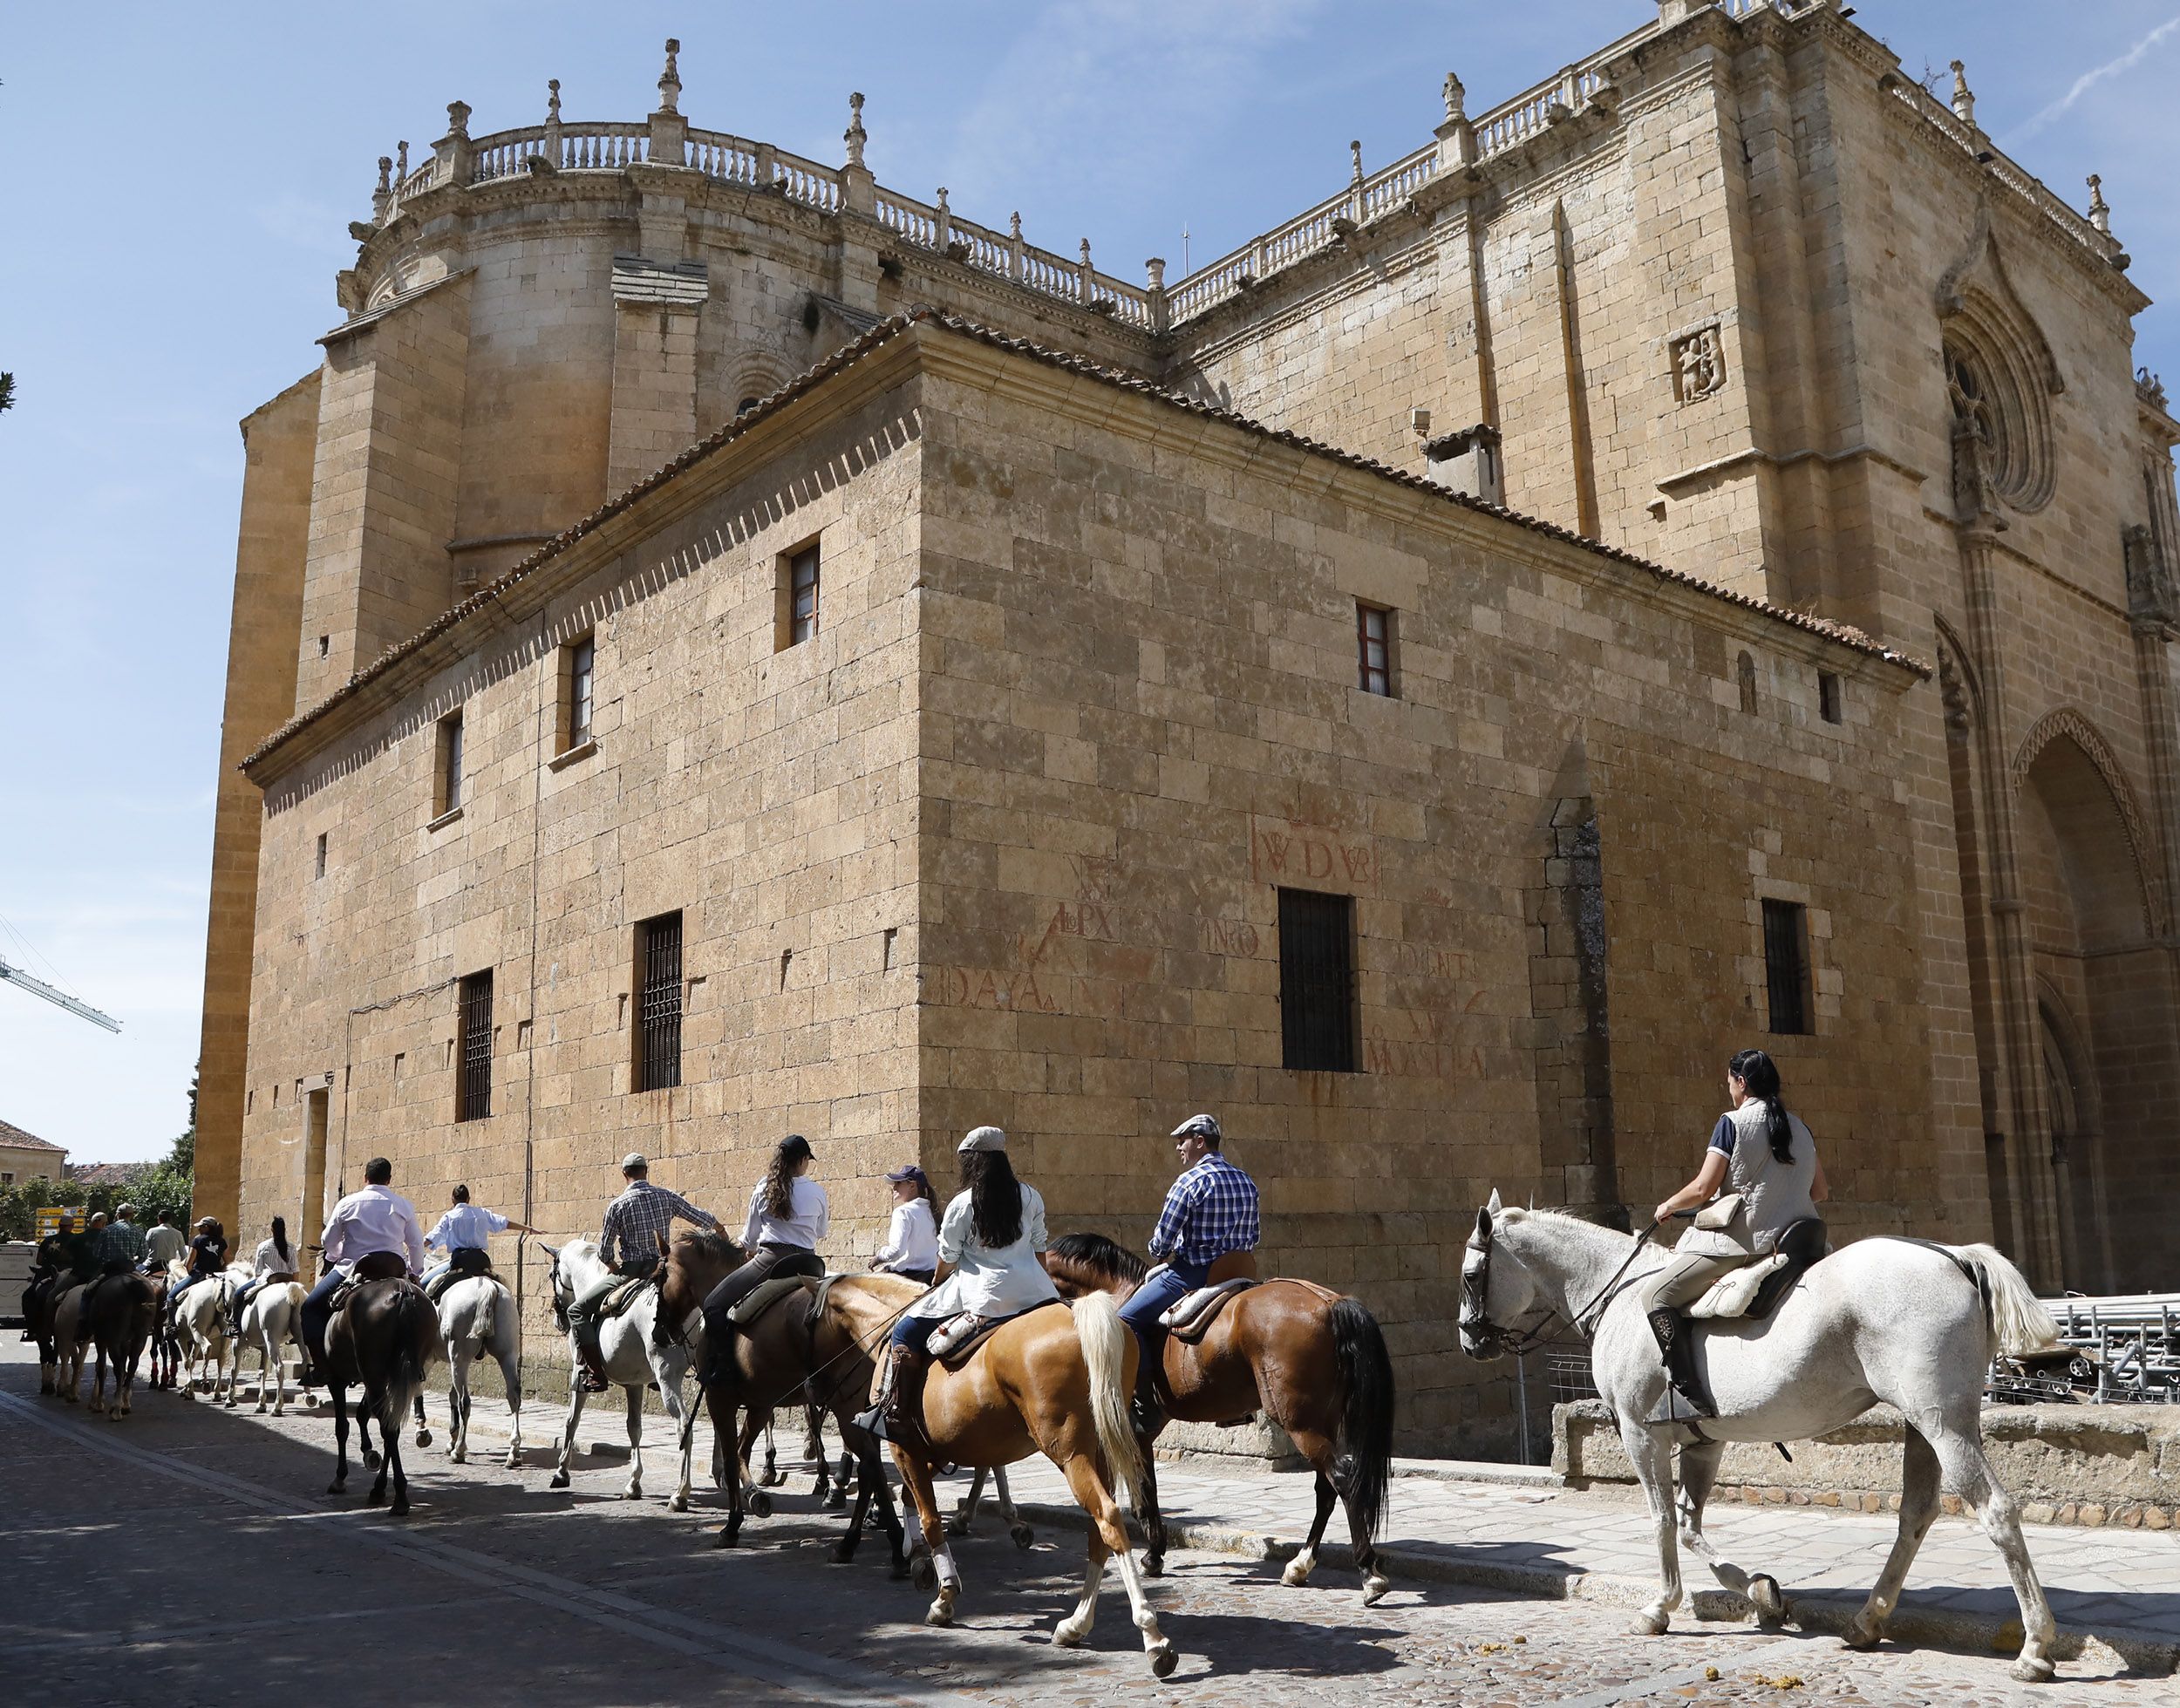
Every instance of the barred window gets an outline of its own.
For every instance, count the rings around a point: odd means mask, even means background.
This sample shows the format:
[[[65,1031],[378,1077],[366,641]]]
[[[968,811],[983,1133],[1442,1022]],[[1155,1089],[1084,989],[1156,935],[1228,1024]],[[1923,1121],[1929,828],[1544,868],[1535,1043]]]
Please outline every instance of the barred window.
[[[595,636],[585,636],[567,648],[566,711],[561,751],[567,752],[589,740],[592,733],[595,659]]]
[[[1359,1032],[1354,964],[1354,898],[1284,888],[1278,889],[1280,976],[1284,1065],[1291,1071],[1357,1072]]]
[[[489,969],[461,978],[459,987],[460,1038],[457,1120],[464,1121],[486,1118],[491,1114],[494,974]]]
[[[1761,903],[1768,1000],[1768,1029],[1773,1034],[1798,1035],[1810,1032],[1806,908],[1798,903],[1766,898]]]
[[[1363,691],[1387,697],[1393,693],[1391,658],[1393,615],[1390,609],[1358,601],[1356,605],[1357,623],[1359,685]]]
[[[637,973],[639,990],[634,1090],[646,1092],[680,1085],[683,1006],[682,957],[683,915],[678,911],[641,922],[637,928]]]

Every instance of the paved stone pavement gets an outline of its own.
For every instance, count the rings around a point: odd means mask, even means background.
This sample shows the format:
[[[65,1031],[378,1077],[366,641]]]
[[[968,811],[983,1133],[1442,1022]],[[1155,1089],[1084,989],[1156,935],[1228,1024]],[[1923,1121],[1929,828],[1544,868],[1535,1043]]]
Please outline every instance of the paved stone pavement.
[[[840,1520],[817,1512],[800,1475],[732,1553],[711,1547],[712,1513],[666,1514],[666,1453],[648,1466],[644,1501],[616,1499],[627,1469],[619,1453],[582,1454],[571,1491],[546,1489],[556,1408],[531,1407],[526,1466],[447,1465],[442,1445],[412,1453],[414,1514],[403,1522],[362,1505],[360,1472],[347,1499],[327,1498],[330,1423],[303,1411],[276,1419],[148,1392],[119,1424],[37,1396],[25,1349],[0,1354],[0,1673],[9,1704],[159,1704],[255,1698],[338,1705],[415,1695],[488,1707],[712,1701],[1184,1703],[1227,1708],[1306,1688],[1315,1707],[1562,1704],[2006,1705],[2172,1703],[2172,1681],[2131,1674],[2099,1652],[2065,1665],[2056,1686],[2015,1686],[1999,1657],[1909,1645],[1856,1656],[1829,1637],[1690,1620],[1661,1639],[1628,1639],[1623,1609],[1445,1582],[1402,1580],[1377,1608],[1362,1609],[1351,1576],[1325,1569],[1307,1589],[1284,1589],[1268,1562],[1183,1548],[1152,1593],[1183,1662],[1163,1685],[1151,1680],[1113,1579],[1088,1650],[1059,1650],[1048,1637],[1080,1582],[1080,1541],[1050,1526],[1021,1554],[988,1521],[957,1548],[966,1582],[961,1629],[933,1632],[919,1623],[925,1596],[888,1579],[878,1541],[846,1568],[827,1560]],[[1502,1547],[1580,1555],[1605,1500],[1404,1479],[1396,1529],[1456,1499],[1467,1529]],[[1307,1494],[1298,1478],[1211,1478],[1167,1466],[1168,1500],[1191,1507],[1212,1493],[1260,1503],[1244,1517],[1277,1533]],[[617,1442],[620,1418],[591,1412],[584,1441]],[[480,1400],[475,1445],[495,1436],[496,1405]],[[1035,1493],[1043,1473],[1024,1466],[1018,1487]]]

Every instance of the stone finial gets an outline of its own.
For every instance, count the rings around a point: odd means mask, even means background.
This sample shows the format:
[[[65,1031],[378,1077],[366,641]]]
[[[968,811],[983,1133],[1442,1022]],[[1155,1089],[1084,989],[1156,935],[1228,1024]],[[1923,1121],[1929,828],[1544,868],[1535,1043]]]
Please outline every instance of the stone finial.
[[[665,43],[665,56],[664,67],[657,85],[660,96],[660,110],[668,112],[678,112],[678,100],[682,86],[678,70],[678,56],[681,44],[677,38],[668,38]]]
[[[394,182],[397,187],[405,184],[409,175],[409,144],[405,139],[398,142]]]
[[[2092,224],[2101,234],[2110,235],[2110,212],[2102,191],[2101,174],[2092,174],[2086,179],[2090,195],[2088,216]]]
[[[380,156],[378,160],[378,178],[375,194],[383,197],[390,193],[392,160],[391,156]]]
[[[949,192],[946,187],[941,186],[936,190],[936,203],[938,212],[942,214],[950,214],[949,201]]]
[[[851,112],[850,123],[843,135],[847,148],[847,164],[852,167],[862,167],[864,164],[864,153],[867,136],[862,116],[865,98],[861,92],[851,92],[849,102]]]
[[[1080,248],[1081,268],[1088,272],[1092,268],[1092,255],[1090,241],[1086,237],[1080,241]]]
[[[1965,80],[1964,62],[1958,58],[1950,61],[1950,68],[1953,75],[1953,86],[1951,103],[1953,112],[1962,122],[1972,126],[1975,124],[1974,98]]]
[[[1164,288],[1164,275],[1166,263],[1164,258],[1155,257],[1146,260],[1147,289],[1152,291],[1162,291]]]
[[[458,100],[447,104],[449,137],[467,138],[467,126],[473,109],[465,102]]]
[[[1358,139],[1350,142],[1352,181],[1357,184],[1363,183],[1365,175],[1362,162],[1361,146]]]
[[[1448,71],[1441,86],[1447,121],[1456,121],[1465,118],[1465,88],[1456,74]]]
[[[1020,214],[1018,210],[1012,213],[1010,218],[1010,238],[1017,242],[1020,242],[1022,235],[1022,225]]]
[[[375,224],[384,224],[392,204],[392,160],[391,156],[380,156],[378,160],[378,175],[376,186],[371,197],[372,220]]]
[[[562,121],[561,85],[558,78],[548,79],[548,97],[547,123],[557,125]]]

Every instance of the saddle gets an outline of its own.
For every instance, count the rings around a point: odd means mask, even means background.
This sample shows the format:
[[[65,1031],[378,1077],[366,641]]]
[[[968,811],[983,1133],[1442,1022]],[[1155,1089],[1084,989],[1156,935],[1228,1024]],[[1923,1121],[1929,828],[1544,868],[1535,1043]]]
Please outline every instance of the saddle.
[[[380,1281],[405,1278],[408,1273],[406,1259],[402,1254],[391,1252],[372,1252],[355,1261],[348,1278],[329,1298],[329,1317],[341,1314],[359,1287]]]
[[[736,1329],[746,1330],[782,1299],[803,1290],[804,1276],[773,1276],[760,1283],[728,1310],[727,1319]]]
[[[1742,1266],[1718,1281],[1688,1308],[1686,1315],[1693,1319],[1765,1319],[1808,1269],[1829,1254],[1826,1228],[1821,1218],[1799,1218],[1782,1229],[1773,1252],[1757,1262]]]
[[[1175,1339],[1190,1344],[1200,1342],[1223,1308],[1233,1296],[1260,1285],[1257,1279],[1243,1277],[1216,1283],[1190,1292],[1158,1317],[1160,1326],[1168,1330]]]
[[[450,1265],[446,1272],[431,1282],[426,1288],[426,1296],[435,1309],[446,1291],[460,1280],[494,1274],[489,1253],[482,1248],[454,1248],[450,1255]]]
[[[959,1370],[984,1342],[1006,1324],[1048,1306],[1065,1303],[1064,1300],[1052,1298],[1003,1317],[989,1318],[967,1311],[950,1318],[931,1335],[925,1346],[930,1356],[950,1370]]]
[[[592,1319],[595,1324],[602,1324],[624,1313],[648,1288],[657,1288],[656,1275],[646,1273],[624,1277],[600,1301]]]

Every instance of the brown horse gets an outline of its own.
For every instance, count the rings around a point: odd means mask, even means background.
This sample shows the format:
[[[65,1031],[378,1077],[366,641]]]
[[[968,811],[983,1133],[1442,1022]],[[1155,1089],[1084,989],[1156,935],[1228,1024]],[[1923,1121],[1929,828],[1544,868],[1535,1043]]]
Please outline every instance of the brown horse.
[[[134,1378],[146,1341],[153,1330],[164,1292],[148,1278],[132,1271],[106,1276],[92,1283],[85,1302],[90,1335],[97,1349],[92,1406],[95,1411],[105,1400],[106,1369],[110,1359],[114,1371],[114,1394],[107,1414],[115,1421],[129,1413]]]
[[[862,1291],[870,1277],[834,1277],[829,1286],[802,1276],[800,1292],[785,1296],[736,1337],[735,1357],[722,1379],[704,1385],[705,1402],[719,1440],[735,1447],[728,1478],[729,1511],[714,1545],[731,1548],[738,1542],[746,1509],[761,1518],[770,1512],[770,1496],[746,1486],[749,1449],[776,1407],[793,1402],[807,1407],[815,1441],[821,1415],[831,1414],[858,1466],[857,1495],[846,1533],[834,1548],[836,1562],[852,1561],[874,1498],[891,1545],[893,1575],[908,1575],[904,1531],[878,1459],[875,1441],[853,1422],[871,1385],[875,1358],[896,1310],[868,1334],[857,1336],[852,1325],[868,1312],[817,1312],[821,1294]],[[685,1230],[674,1242],[661,1287],[660,1326],[690,1322],[712,1287],[744,1261],[744,1249],[724,1235]],[[693,1409],[683,1424],[683,1480],[686,1483],[695,1427]],[[815,1452],[819,1498],[828,1496],[829,1471],[821,1440]],[[737,1432],[737,1411],[746,1412],[746,1421]]]
[[[962,1583],[932,1483],[934,1462],[995,1469],[1041,1451],[1062,1471],[1077,1500],[1091,1517],[1085,1587],[1077,1608],[1054,1630],[1055,1643],[1072,1648],[1088,1639],[1107,1556],[1117,1555],[1132,1615],[1156,1677],[1169,1677],[1179,1658],[1148,1602],[1114,1491],[1141,1489],[1146,1467],[1127,1412],[1136,1372],[1137,1346],[1107,1294],[1091,1291],[1069,1310],[1035,1309],[1005,1322],[957,1368],[937,1362],[927,1372],[920,1420],[931,1458],[916,1447],[893,1443],[894,1458],[916,1507],[928,1555],[916,1559],[918,1582],[937,1586],[925,1621],[938,1627],[951,1624]],[[847,1334],[867,1344],[923,1290],[908,1278],[872,1276],[834,1289],[823,1309],[842,1317]]]
[[[353,1273],[358,1283],[330,1321],[326,1330],[327,1378],[334,1405],[337,1441],[337,1474],[327,1493],[344,1494],[348,1472],[348,1386],[359,1385],[364,1391],[358,1411],[364,1451],[369,1462],[368,1423],[375,1416],[381,1425],[383,1452],[366,1504],[376,1505],[385,1500],[390,1472],[394,1485],[390,1514],[402,1517],[410,1510],[399,1446],[404,1415],[414,1406],[419,1418],[426,1371],[444,1354],[435,1315],[423,1290],[407,1278],[405,1259],[399,1254],[373,1253],[358,1261]],[[419,1432],[419,1445],[428,1443],[428,1433]]]
[[[1315,1470],[1316,1513],[1306,1543],[1288,1567],[1282,1581],[1297,1587],[1308,1580],[1336,1498],[1345,1505],[1366,1605],[1375,1603],[1390,1586],[1377,1561],[1373,1538],[1384,1521],[1390,1476],[1394,1385],[1390,1359],[1377,1321],[1359,1302],[1308,1282],[1276,1278],[1230,1298],[1200,1342],[1189,1344],[1168,1334],[1164,1340],[1159,1399],[1168,1417],[1210,1425],[1242,1421],[1260,1408],[1284,1429]],[[1052,1242],[1046,1265],[1063,1295],[1098,1291],[1125,1299],[1147,1274],[1143,1262],[1101,1235],[1073,1233]],[[1142,1442],[1146,1468],[1146,1570],[1161,1572],[1167,1538],[1149,1462],[1156,1429]]]

